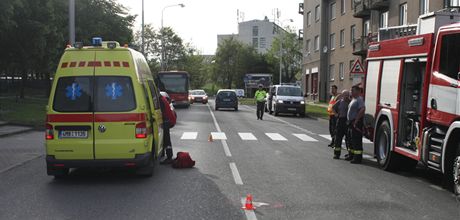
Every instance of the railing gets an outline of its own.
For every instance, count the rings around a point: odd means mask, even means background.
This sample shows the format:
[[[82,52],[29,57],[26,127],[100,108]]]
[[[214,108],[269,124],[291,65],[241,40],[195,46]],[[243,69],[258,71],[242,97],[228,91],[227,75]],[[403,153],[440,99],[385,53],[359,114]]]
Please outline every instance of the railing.
[[[354,5],[354,12],[353,16],[356,17],[361,18],[370,16],[371,11],[370,10],[368,6],[369,6],[369,0],[361,0],[360,2],[356,1]]]
[[[405,26],[400,26],[384,28],[379,29],[379,36],[378,40],[380,41],[392,39],[395,39],[408,36],[416,35],[417,29],[417,25],[407,25]]]
[[[298,32],[298,40],[303,40],[304,34],[303,29],[299,29]]]
[[[356,55],[365,55],[367,53],[368,45],[368,38],[367,36],[363,36],[360,38],[356,39],[353,43],[353,54]]]
[[[298,13],[302,15],[304,14],[304,3],[299,3]]]

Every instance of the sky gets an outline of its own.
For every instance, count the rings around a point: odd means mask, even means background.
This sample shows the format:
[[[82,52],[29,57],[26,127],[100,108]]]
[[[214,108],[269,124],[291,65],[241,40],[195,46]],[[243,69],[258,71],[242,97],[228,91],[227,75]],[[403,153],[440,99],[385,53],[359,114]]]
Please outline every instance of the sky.
[[[237,10],[244,12],[244,21],[256,19],[262,20],[266,15],[271,21],[274,19],[273,10],[278,8],[280,12],[280,21],[284,21],[282,26],[289,26],[296,30],[303,28],[303,19],[302,15],[298,14],[298,4],[304,0],[144,0],[144,20],[145,24],[152,24],[156,28],[161,27],[161,12],[164,7],[181,3],[185,4],[185,8],[177,7],[173,7],[167,8],[164,12],[164,26],[172,27],[185,42],[189,42],[203,54],[214,54],[217,47],[217,35],[237,33]],[[137,15],[134,30],[140,30],[141,24],[142,0],[115,0],[128,8],[130,14]],[[287,19],[292,19],[295,21],[290,24]]]

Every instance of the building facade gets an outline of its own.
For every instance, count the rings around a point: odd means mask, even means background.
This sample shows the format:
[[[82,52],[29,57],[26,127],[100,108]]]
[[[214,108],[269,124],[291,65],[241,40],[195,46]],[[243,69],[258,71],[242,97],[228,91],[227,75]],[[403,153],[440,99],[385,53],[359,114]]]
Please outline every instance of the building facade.
[[[217,35],[218,45],[222,43],[224,40],[229,39],[233,37],[237,39],[241,42],[245,44],[249,45],[255,48],[259,53],[263,54],[267,53],[270,49],[274,38],[278,37],[279,33],[286,32],[285,30],[281,28],[275,23],[271,21],[266,17],[262,20],[252,20],[238,23],[238,34],[231,34]]]
[[[362,83],[363,75],[349,73],[355,61],[359,60],[364,66],[369,42],[416,34],[416,26],[419,16],[425,14],[452,6],[459,6],[459,0],[318,0],[314,1],[305,0],[299,4],[299,12],[304,16],[304,24],[303,29],[304,35],[303,42],[304,46],[303,55],[303,75],[302,80],[304,91],[310,101],[327,101],[329,97],[329,87],[334,84],[338,86],[339,90],[348,89],[353,85]]]

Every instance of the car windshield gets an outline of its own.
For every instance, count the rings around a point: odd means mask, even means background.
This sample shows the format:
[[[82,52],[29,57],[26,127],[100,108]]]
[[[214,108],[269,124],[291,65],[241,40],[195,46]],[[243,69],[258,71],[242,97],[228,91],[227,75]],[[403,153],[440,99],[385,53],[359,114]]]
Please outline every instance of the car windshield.
[[[191,94],[194,95],[205,95],[207,94],[203,91],[192,91]]]
[[[185,75],[181,74],[163,74],[159,76],[161,81],[164,87],[164,90],[169,93],[183,93],[188,91],[188,85],[187,78]]]
[[[301,89],[298,87],[279,87],[278,90],[278,95],[281,96],[301,96]]]

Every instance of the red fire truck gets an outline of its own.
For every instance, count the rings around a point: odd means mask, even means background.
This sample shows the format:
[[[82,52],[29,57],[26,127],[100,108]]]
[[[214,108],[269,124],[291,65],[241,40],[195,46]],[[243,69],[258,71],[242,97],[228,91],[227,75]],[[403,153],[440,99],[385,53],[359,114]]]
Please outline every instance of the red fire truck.
[[[375,157],[383,170],[393,170],[413,168],[420,162],[429,168],[444,173],[445,179],[454,189],[454,193],[460,193],[460,65],[460,22],[460,14],[456,12],[436,12],[419,18],[416,35],[402,37],[386,40],[381,40],[369,44],[367,61],[367,73],[365,79],[365,91],[366,113],[364,118],[365,124],[365,136],[374,142]],[[400,32],[392,33],[398,35],[405,35],[402,27]]]

